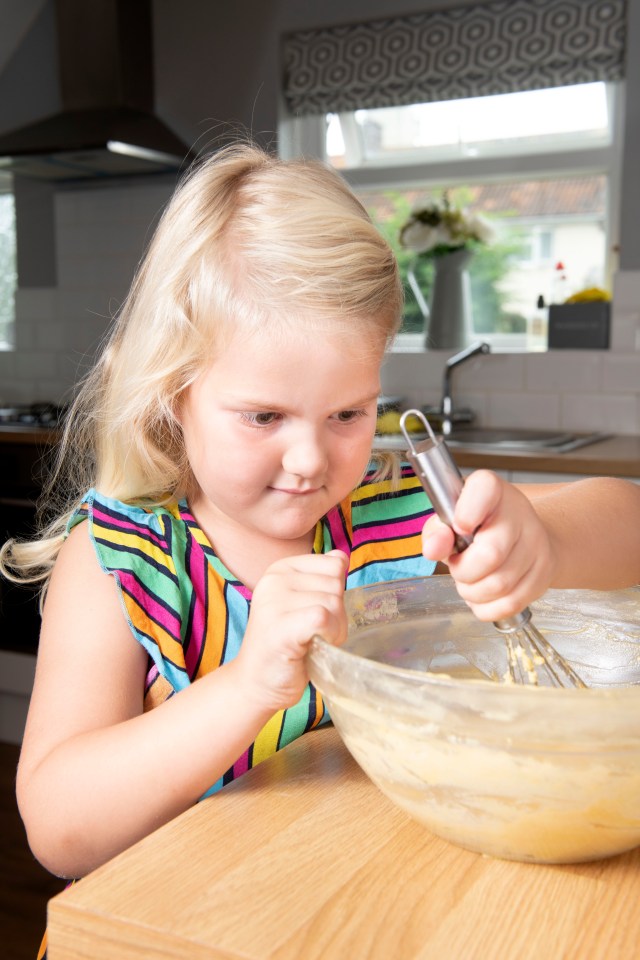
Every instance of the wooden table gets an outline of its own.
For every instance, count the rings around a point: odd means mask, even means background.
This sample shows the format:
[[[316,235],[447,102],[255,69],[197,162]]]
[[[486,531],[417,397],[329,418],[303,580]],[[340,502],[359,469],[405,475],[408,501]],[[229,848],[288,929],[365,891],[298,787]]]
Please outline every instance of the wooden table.
[[[304,736],[215,796],[195,807],[49,902],[50,960],[302,960],[608,960],[630,960],[640,955],[640,850],[588,865],[552,866],[512,863],[476,855],[434,837],[391,804],[358,768],[331,727]]]

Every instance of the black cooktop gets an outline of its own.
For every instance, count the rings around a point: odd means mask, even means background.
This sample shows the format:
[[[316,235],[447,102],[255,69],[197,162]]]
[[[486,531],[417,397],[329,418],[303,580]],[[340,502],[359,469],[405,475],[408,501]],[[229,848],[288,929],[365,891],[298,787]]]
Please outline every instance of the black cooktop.
[[[28,404],[19,404],[10,406],[0,407],[0,426],[12,426],[56,427],[61,421],[65,408],[56,404],[43,402]]]

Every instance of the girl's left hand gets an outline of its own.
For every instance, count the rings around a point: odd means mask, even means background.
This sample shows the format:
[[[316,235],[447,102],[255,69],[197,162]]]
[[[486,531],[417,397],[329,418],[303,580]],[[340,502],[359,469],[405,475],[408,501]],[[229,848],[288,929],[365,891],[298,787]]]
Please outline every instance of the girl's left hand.
[[[323,555],[310,554],[286,558],[271,564],[254,589],[247,628],[240,651],[234,662],[237,677],[248,701],[272,713],[297,703],[309,679],[305,658],[312,638],[316,633],[335,645],[343,644],[347,634],[347,619],[344,604],[345,580],[349,559],[338,549]]]
[[[453,532],[436,517],[430,517],[423,530],[423,553],[428,559],[446,561],[460,595],[479,619],[490,621],[514,615],[543,593],[553,580],[554,559],[550,535],[527,497],[516,488],[489,471],[479,470],[467,477],[454,513],[454,528],[457,533],[474,536],[473,542],[461,555],[454,552]]]

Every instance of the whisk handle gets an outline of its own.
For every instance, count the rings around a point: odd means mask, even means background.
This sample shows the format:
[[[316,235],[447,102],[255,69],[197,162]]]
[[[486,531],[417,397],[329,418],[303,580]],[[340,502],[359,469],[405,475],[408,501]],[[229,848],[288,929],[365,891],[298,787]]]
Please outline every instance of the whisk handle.
[[[435,435],[427,419],[420,410],[408,410],[401,416],[400,426],[409,447],[405,454],[430,499],[439,518],[453,530],[454,511],[464,484],[463,478],[443,438]],[[494,627],[505,636],[508,653],[509,674],[515,682],[537,684],[541,665],[554,686],[585,687],[582,680],[537,630],[531,621],[532,617],[530,609],[526,607],[512,617],[495,620]],[[406,427],[408,416],[418,416],[425,428],[428,437],[415,444]],[[465,536],[454,532],[456,552],[463,552],[473,541],[473,535]]]
[[[428,423],[420,411],[407,411],[403,418],[411,414],[418,416],[424,422],[428,432],[428,438],[415,444],[405,432],[410,447],[405,454],[430,499],[435,511],[440,519],[453,530],[454,511],[464,484],[464,480],[442,436],[435,436]],[[462,553],[473,541],[473,535],[462,535],[454,531],[456,553]]]

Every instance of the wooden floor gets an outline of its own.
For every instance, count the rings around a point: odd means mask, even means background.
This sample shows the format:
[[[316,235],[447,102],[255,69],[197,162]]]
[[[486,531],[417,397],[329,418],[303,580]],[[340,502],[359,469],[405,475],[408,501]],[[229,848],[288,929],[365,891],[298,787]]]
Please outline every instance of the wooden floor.
[[[64,881],[53,877],[38,864],[29,849],[15,799],[15,775],[20,747],[0,742],[0,954],[7,960],[35,960],[46,922],[46,909],[47,901],[65,887]]]

